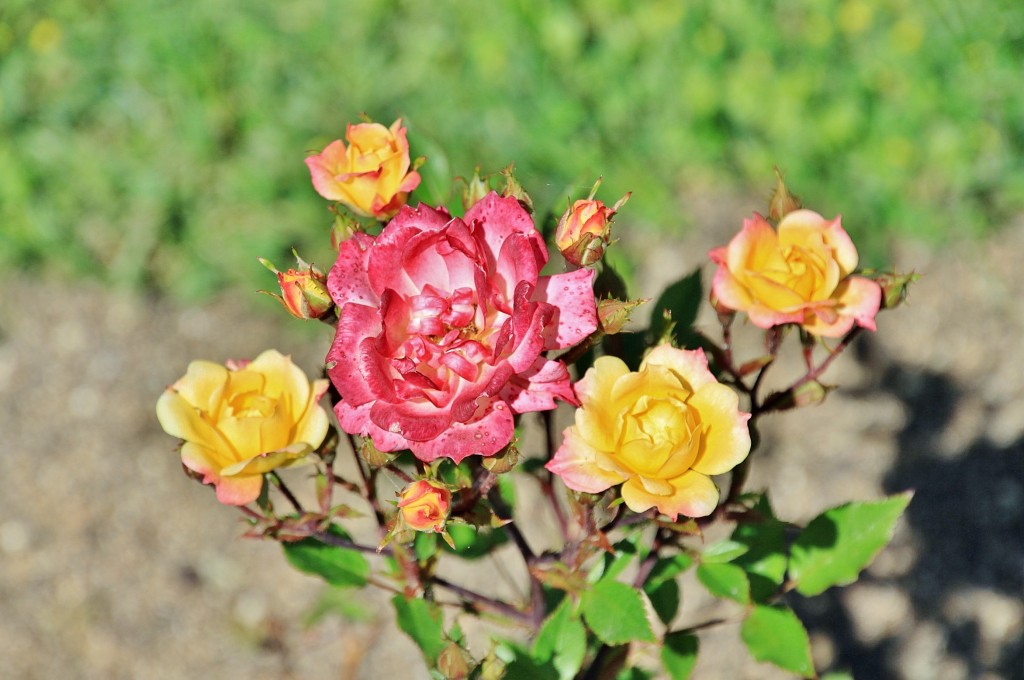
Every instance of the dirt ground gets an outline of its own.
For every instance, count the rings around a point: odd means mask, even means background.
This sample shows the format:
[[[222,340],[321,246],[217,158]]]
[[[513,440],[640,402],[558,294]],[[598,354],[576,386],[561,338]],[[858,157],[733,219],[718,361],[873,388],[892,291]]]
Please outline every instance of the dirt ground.
[[[155,399],[196,358],[246,357],[272,346],[292,355],[308,372],[316,371],[330,341],[329,332],[296,328],[283,314],[251,314],[265,302],[229,296],[199,308],[186,308],[78,283],[71,285],[13,277],[5,281],[0,317],[0,567],[0,677],[16,680],[114,680],[427,678],[414,646],[395,630],[382,595],[357,592],[344,596],[369,611],[369,619],[353,623],[331,614],[312,626],[307,621],[326,589],[317,581],[288,568],[277,545],[238,538],[244,529],[233,512],[218,505],[210,491],[182,475],[173,440],[161,432],[154,415]],[[893,254],[898,266],[927,273],[912,292],[910,307],[880,317],[878,333],[864,338],[826,377],[843,387],[823,405],[766,421],[764,446],[754,465],[752,488],[770,487],[779,516],[804,522],[828,506],[913,488],[917,493],[892,543],[856,585],[789,601],[810,627],[817,668],[849,670],[859,679],[938,680],[1024,678],[1024,269],[1024,220],[988,241],[935,252],[906,245]],[[733,625],[706,632],[696,679],[788,677],[747,657]],[[685,244],[651,243],[639,293],[653,296],[666,272],[686,273],[727,237],[728,231],[692,237]],[[696,583],[684,584],[684,615],[698,622],[713,604]]]

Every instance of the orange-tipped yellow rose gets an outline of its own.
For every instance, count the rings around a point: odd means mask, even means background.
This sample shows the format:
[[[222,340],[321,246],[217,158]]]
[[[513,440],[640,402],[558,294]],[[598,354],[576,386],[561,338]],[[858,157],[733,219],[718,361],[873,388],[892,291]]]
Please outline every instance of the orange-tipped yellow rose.
[[[408,193],[419,185],[421,177],[411,166],[406,130],[398,119],[389,128],[377,123],[348,124],[345,139],[332,142],[320,153],[306,158],[313,185],[318,193],[325,198],[342,203],[358,215],[386,219],[394,215],[407,200]]]
[[[317,403],[327,389],[327,380],[310,381],[288,357],[268,349],[251,362],[231,362],[225,366],[206,361],[192,361],[185,375],[166,390],[158,400],[156,409],[159,422],[167,433],[184,440],[181,450],[182,464],[202,477],[203,483],[215,485],[218,501],[230,505],[244,505],[257,499],[261,492],[265,473],[281,467],[290,467],[308,462],[309,455],[322,443],[328,431],[328,413]]]
[[[800,209],[785,214],[776,230],[759,214],[745,221],[743,228],[726,247],[712,250],[709,256],[718,266],[713,282],[713,294],[717,304],[728,309],[746,312],[754,325],[764,328],[790,323],[798,324],[812,335],[838,337],[848,332],[854,324],[872,330],[876,328],[874,318],[879,309],[881,298],[880,286],[870,279],[852,274],[858,263],[858,253],[847,233],[842,228],[840,218],[829,220],[810,210]]]
[[[703,350],[680,350],[666,344],[655,347],[643,361],[638,372],[631,372],[622,360],[610,356],[600,357],[575,386],[581,405],[575,416],[575,424],[564,431],[564,442],[546,467],[573,490],[596,494],[620,483],[623,501],[633,511],[642,512],[654,507],[674,520],[680,515],[698,517],[709,515],[716,508],[720,492],[709,477],[729,471],[748,455],[751,442],[746,424],[750,414],[739,412],[737,394],[717,381],[709,371]]]
[[[398,507],[405,526],[417,531],[442,533],[447,520],[451,504],[451,493],[448,488],[428,480],[419,480],[406,487],[401,493]]]

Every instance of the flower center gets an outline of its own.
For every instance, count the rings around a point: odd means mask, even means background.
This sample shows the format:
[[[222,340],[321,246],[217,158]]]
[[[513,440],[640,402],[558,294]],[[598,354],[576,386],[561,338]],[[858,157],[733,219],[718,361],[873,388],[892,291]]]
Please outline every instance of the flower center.
[[[640,475],[660,479],[667,479],[678,476],[687,470],[698,455],[702,438],[702,430],[698,414],[683,401],[671,394],[659,399],[646,396],[639,398],[624,418],[620,450],[623,461],[627,466]]]

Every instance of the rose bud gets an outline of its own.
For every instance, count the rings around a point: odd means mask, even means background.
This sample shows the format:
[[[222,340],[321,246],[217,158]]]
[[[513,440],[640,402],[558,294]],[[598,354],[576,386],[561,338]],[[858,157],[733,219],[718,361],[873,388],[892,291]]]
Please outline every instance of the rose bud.
[[[769,217],[774,220],[779,221],[787,214],[801,208],[801,202],[798,196],[790,194],[785,185],[781,171],[776,167],[774,171],[776,178],[776,186],[770,199],[769,204]]]
[[[600,300],[597,307],[597,312],[601,331],[608,335],[618,334],[628,323],[632,312],[636,307],[649,301],[649,299],[630,300],[626,301],[610,298]]]
[[[409,485],[401,492],[398,506],[403,523],[409,528],[417,531],[442,533],[451,507],[451,493],[444,485],[428,480],[419,480]]]
[[[561,217],[555,231],[555,241],[558,248],[567,261],[575,265],[583,267],[589,266],[600,260],[610,239],[611,222],[618,209],[628,200],[630,194],[626,194],[613,206],[609,208],[602,202],[593,198],[601,182],[599,179],[588,198],[575,201]]]
[[[306,262],[293,251],[297,260],[297,269],[289,269],[285,272],[278,271],[272,263],[265,259],[259,258],[260,262],[277,276],[281,291],[280,295],[263,291],[278,299],[289,313],[300,319],[318,319],[327,315],[335,308],[326,285],[327,276],[314,266]]]

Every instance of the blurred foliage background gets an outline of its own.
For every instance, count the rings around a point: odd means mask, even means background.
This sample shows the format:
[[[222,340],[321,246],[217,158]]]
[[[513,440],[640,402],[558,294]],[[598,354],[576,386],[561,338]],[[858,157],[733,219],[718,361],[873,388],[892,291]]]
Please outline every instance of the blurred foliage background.
[[[286,266],[291,245],[317,263],[330,264],[325,203],[312,190],[302,158],[335,138],[362,112],[385,124],[405,116],[415,153],[428,156],[420,201],[454,201],[450,177],[497,170],[512,161],[543,214],[586,192],[598,174],[606,178],[599,196],[611,202],[628,190],[635,192],[618,225],[681,232],[694,224],[686,196],[768,195],[776,163],[799,194],[827,216],[840,212],[871,263],[881,261],[891,237],[922,237],[939,244],[957,235],[979,236],[1024,209],[1024,6],[1016,0],[811,0],[512,1],[466,2],[297,0],[5,0],[0,7],[0,265],[15,270],[95,278],[196,300],[227,286],[271,287],[272,279],[255,261],[259,254]]]

